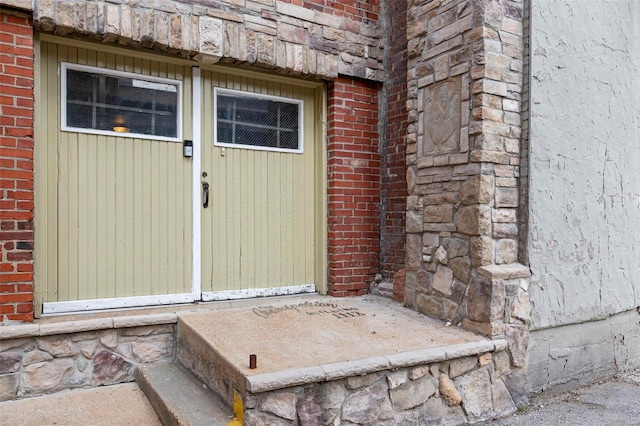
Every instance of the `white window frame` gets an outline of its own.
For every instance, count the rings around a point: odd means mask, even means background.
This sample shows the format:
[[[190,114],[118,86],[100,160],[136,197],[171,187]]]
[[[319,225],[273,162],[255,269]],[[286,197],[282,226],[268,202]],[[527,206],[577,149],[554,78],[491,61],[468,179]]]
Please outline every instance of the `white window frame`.
[[[61,67],[61,130],[68,132],[91,134],[153,140],[157,140],[182,143],[183,92],[182,81],[178,80],[151,76],[99,67],[62,62]],[[176,86],[177,90],[177,133],[176,137],[159,136],[129,132],[119,132],[104,130],[91,129],[67,126],[67,70],[95,73],[111,76],[167,85]]]
[[[303,154],[304,150],[304,102],[302,99],[290,98],[238,90],[214,87],[213,92],[213,123],[214,145],[218,147],[244,149],[288,153]],[[227,143],[218,141],[218,135],[217,98],[218,94],[228,94],[234,96],[256,99],[262,99],[298,105],[298,149],[277,148],[261,146]]]

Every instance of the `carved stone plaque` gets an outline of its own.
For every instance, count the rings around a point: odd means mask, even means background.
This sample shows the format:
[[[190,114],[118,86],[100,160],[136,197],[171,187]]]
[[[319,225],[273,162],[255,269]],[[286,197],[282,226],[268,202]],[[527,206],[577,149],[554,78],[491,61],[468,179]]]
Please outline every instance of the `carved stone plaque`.
[[[460,119],[461,98],[460,91],[460,78],[452,79],[430,86],[426,88],[424,110],[424,138],[423,155],[430,155],[445,152],[457,151],[459,147]]]

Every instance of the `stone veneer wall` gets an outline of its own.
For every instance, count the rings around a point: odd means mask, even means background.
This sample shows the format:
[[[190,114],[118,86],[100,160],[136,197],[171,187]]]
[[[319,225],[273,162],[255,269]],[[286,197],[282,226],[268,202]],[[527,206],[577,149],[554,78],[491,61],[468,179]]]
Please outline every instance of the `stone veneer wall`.
[[[490,335],[502,331],[486,323],[503,320],[503,315],[485,310],[484,296],[492,294],[486,282],[500,265],[510,278],[525,274],[517,263],[517,224],[520,121],[519,110],[522,86],[522,2],[506,0],[461,0],[452,2],[428,1],[416,2],[409,12],[414,19],[409,22],[409,113],[410,121],[407,152],[409,195],[407,217],[407,269],[405,303],[429,315],[451,321]]]
[[[441,362],[374,373],[315,384],[292,387],[276,391],[246,395],[244,426],[273,425],[371,425],[460,425],[511,414],[517,409],[502,378],[510,370],[508,354],[502,351]]]
[[[33,111],[34,103],[33,86],[33,31],[30,15],[14,10],[0,8],[0,228],[0,322],[7,320],[31,321],[33,317],[33,213],[34,209],[33,140]]]
[[[528,293],[529,269],[518,263],[518,225],[517,221],[523,78],[523,0],[416,0],[409,6],[407,27],[408,49],[408,100],[407,181],[408,187],[405,304],[425,314],[451,322],[492,337],[506,337],[513,370],[507,384],[517,400],[522,397],[526,386],[526,373],[522,367],[526,364],[530,307]]]
[[[92,387],[134,381],[136,365],[172,361],[174,357],[176,314],[168,320],[161,314],[159,324],[139,325],[153,322],[153,315],[140,319],[115,318],[119,328],[115,328],[111,318],[74,322],[63,324],[22,325],[14,327],[3,327],[0,337],[0,401],[33,396],[68,389]],[[80,329],[88,330],[80,332],[69,332]]]
[[[377,25],[378,7],[376,2],[360,0],[350,2],[346,6],[321,7],[319,1],[289,2],[277,0],[198,0],[184,1],[124,0],[92,1],[58,0],[34,0],[34,20],[38,30],[68,36],[90,37],[101,41],[152,49],[180,55],[204,63],[232,63],[274,70],[284,73],[333,78],[343,75],[380,81],[382,77],[382,57]]]

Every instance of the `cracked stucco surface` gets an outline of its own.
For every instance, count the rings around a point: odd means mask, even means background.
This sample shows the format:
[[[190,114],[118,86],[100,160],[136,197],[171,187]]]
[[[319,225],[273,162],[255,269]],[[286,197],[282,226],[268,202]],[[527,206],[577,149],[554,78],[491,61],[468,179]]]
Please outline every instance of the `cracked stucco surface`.
[[[640,79],[640,3],[636,0],[531,0],[531,67],[530,212],[528,242],[529,260],[533,274],[531,290],[533,305],[532,329],[537,329],[598,319],[636,308],[640,303]]]

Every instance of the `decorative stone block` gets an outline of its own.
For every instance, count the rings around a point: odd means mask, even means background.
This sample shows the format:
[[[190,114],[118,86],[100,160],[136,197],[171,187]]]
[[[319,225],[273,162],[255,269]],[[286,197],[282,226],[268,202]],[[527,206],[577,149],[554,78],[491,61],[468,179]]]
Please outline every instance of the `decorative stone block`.
[[[472,177],[463,184],[460,189],[460,199],[463,205],[482,204],[487,204],[492,201],[494,194],[494,178],[486,175],[481,175]]]
[[[433,280],[433,289],[445,295],[449,296],[452,294],[453,278],[453,272],[450,268],[443,265],[439,265]]]
[[[93,378],[92,382],[93,386],[112,384],[133,380],[134,366],[116,353],[110,352],[105,350],[101,350],[92,358],[93,366]]]
[[[459,208],[455,215],[454,222],[458,231],[458,232],[469,235],[488,235],[491,230],[491,207],[484,205],[473,205]]]
[[[408,234],[406,238],[406,263],[407,267],[414,270],[418,270],[421,264],[422,260],[421,250],[422,248],[422,236],[418,234]]]
[[[517,241],[513,239],[499,239],[496,244],[496,249],[495,260],[496,264],[508,264],[513,263],[517,261]]]
[[[504,286],[501,281],[492,281],[482,277],[473,277],[469,283],[467,306],[468,318],[474,321],[485,322],[490,322],[500,318],[504,310],[505,299],[504,290]]]
[[[489,265],[493,264],[494,258],[495,243],[494,240],[486,236],[482,236],[478,237],[474,237],[470,239],[471,257],[473,265],[478,266]]]
[[[25,367],[23,373],[24,389],[26,394],[38,394],[62,389],[64,386],[63,379],[67,376],[71,375],[74,367],[74,361],[68,357],[61,359],[55,359],[50,362],[45,362],[33,364]]]
[[[510,393],[504,383],[501,379],[497,379],[493,384],[492,388],[493,402],[493,411],[496,415],[501,416],[506,416],[511,414],[516,411],[516,407]]]
[[[492,387],[489,372],[485,367],[460,377],[454,381],[461,394],[462,400],[462,405],[470,420],[477,421],[485,420],[491,417],[493,408],[492,393]]]
[[[438,247],[438,248],[435,253],[435,257],[436,261],[444,265],[448,265],[448,260],[447,251],[443,246]]]
[[[59,358],[62,357],[70,357],[76,355],[77,351],[68,337],[63,335],[64,336],[58,336],[44,337],[37,340],[37,344],[39,349],[49,353],[55,357]]]
[[[424,403],[432,395],[436,393],[436,387],[429,376],[426,376],[417,380],[412,380],[390,391],[390,396],[394,409],[400,411],[412,408]]]
[[[517,367],[523,367],[526,363],[528,346],[529,334],[527,326],[517,325],[506,325],[506,336],[508,343],[508,351],[510,358],[512,364]]]
[[[416,380],[422,377],[423,377],[430,372],[430,368],[427,366],[423,366],[416,368],[412,369],[409,373],[409,379],[414,380]]]
[[[20,361],[22,360],[22,354],[18,353],[0,353],[0,374],[13,373],[17,371],[20,365]]]
[[[11,400],[16,398],[18,390],[19,380],[19,374],[8,374],[0,376],[0,401]]]
[[[218,62],[223,53],[223,21],[219,19],[207,17],[200,17],[198,21],[199,25],[198,29],[200,39],[198,48],[199,54],[197,55],[203,62],[212,63]]]
[[[450,260],[450,266],[454,277],[464,283],[468,283],[470,278],[471,268],[471,262],[468,256],[460,257]]]
[[[424,145],[422,154],[425,155],[441,152],[449,152],[458,150],[459,146],[460,114],[460,78],[455,78],[427,87],[424,97],[425,101],[424,105],[425,117],[424,127],[425,131]]]
[[[47,352],[36,350],[31,351],[27,352],[23,355],[22,361],[22,365],[25,366],[37,363],[49,361],[55,358]]]
[[[439,392],[442,397],[448,406],[453,406],[458,405],[462,402],[462,398],[460,394],[456,388],[454,382],[445,374],[441,374],[439,377]]]
[[[451,259],[467,255],[469,251],[469,242],[460,238],[443,238],[443,245],[447,252],[449,258]]]
[[[448,223],[452,221],[453,215],[453,206],[450,204],[430,205],[425,206],[424,222],[428,223]]]
[[[510,188],[502,187],[496,189],[495,200],[495,204],[497,208],[502,208],[509,207],[514,208],[518,207],[518,192],[517,188]]]
[[[393,419],[393,409],[388,394],[388,390],[385,381],[379,381],[374,384],[355,393],[347,397],[342,406],[342,419],[351,422],[358,424],[367,424],[376,421]]]
[[[277,393],[271,393],[260,403],[259,407],[262,411],[273,414],[281,418],[289,420],[296,420],[296,398],[295,394],[288,392],[279,392]]]
[[[423,294],[419,294],[416,298],[416,308],[419,312],[432,317],[440,319],[445,319],[446,316],[445,313],[441,298],[439,297],[431,296]]]
[[[148,339],[136,340],[131,343],[131,350],[134,357],[138,362],[147,363],[157,361],[163,358],[170,357],[173,353],[173,347],[174,339],[172,335],[161,335],[147,338]]]
[[[321,386],[317,385],[306,388],[304,392],[298,397],[297,404],[297,408],[298,416],[303,424],[330,424],[337,417],[340,412],[342,404],[347,395],[346,390],[342,384],[338,382],[331,382]]]
[[[421,233],[423,230],[424,218],[425,217],[418,212],[414,211],[408,211],[406,215],[406,232],[413,233]]]
[[[455,378],[475,369],[478,364],[478,359],[475,357],[466,357],[462,358],[459,358],[451,361],[449,367],[449,377]]]

